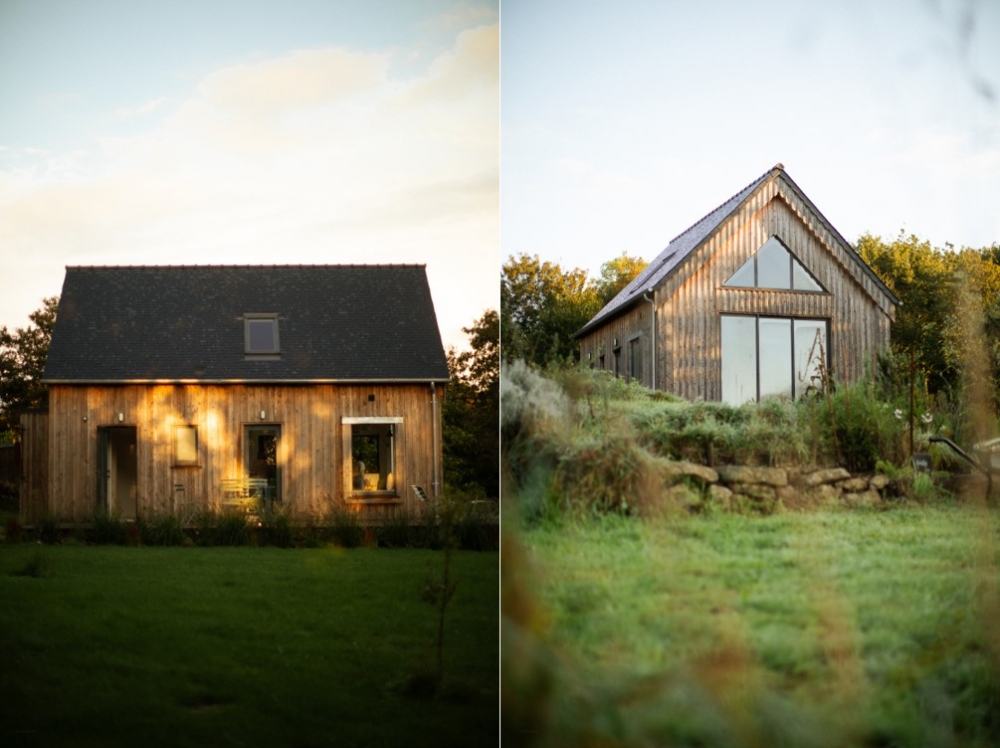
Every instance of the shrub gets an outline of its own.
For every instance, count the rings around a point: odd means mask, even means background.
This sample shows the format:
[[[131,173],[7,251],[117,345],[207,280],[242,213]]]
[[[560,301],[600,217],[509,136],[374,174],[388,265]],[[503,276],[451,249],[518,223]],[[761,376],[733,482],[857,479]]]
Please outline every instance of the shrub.
[[[314,516],[309,515],[306,519],[301,531],[301,541],[302,545],[308,548],[315,548],[322,547],[325,539],[325,533],[324,529]]]
[[[125,523],[118,517],[104,512],[98,512],[93,515],[91,528],[88,537],[89,542],[99,545],[125,545],[127,537],[127,531]]]
[[[388,548],[405,548],[411,544],[410,515],[400,509],[391,513],[377,530],[378,542],[380,546]]]
[[[141,540],[144,545],[157,546],[178,546],[184,544],[186,537],[179,518],[171,514],[155,515],[150,521],[140,523]]]
[[[245,513],[237,511],[224,511],[216,516],[216,524],[211,533],[211,544],[221,546],[240,546],[249,544],[255,539],[248,524],[248,519]]]
[[[361,524],[356,513],[341,501],[328,516],[328,523],[333,540],[342,548],[355,548],[360,546],[364,539],[364,529]]]
[[[265,516],[259,530],[260,540],[261,545],[269,545],[281,548],[289,548],[294,546],[294,535],[290,519],[287,513],[282,510],[274,510]]]
[[[6,542],[13,543],[20,542],[23,536],[23,528],[17,517],[8,517],[5,523]]]
[[[45,544],[57,544],[60,540],[60,531],[58,518],[53,515],[45,515],[40,521],[38,525],[38,532],[40,541]]]
[[[14,573],[17,576],[21,576],[39,578],[45,578],[53,576],[51,561],[47,553],[40,550],[34,553],[29,559],[24,567]]]

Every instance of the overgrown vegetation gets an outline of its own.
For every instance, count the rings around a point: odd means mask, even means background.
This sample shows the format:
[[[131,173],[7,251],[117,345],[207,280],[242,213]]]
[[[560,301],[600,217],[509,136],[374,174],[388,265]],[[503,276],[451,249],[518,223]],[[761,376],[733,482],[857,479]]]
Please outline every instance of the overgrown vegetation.
[[[440,521],[438,509],[446,509],[453,523],[449,531],[456,549],[479,551],[498,550],[499,522],[495,502],[485,502],[461,493],[445,495],[439,506],[432,506],[412,516],[402,511],[395,512],[381,525],[368,526],[345,502],[338,503],[324,516],[295,517],[280,509],[258,516],[232,511],[217,512],[209,509],[198,512],[188,527],[175,515],[167,513],[127,521],[116,515],[98,512],[85,524],[62,523],[57,516],[47,515],[34,527],[26,529],[14,518],[8,519],[6,527],[6,542],[36,541],[49,545],[71,542],[94,545],[165,546],[269,546],[279,548],[317,548],[331,546],[348,549],[370,546],[391,549],[419,548],[436,550],[444,547],[445,528]]]
[[[900,391],[897,363],[885,356],[862,382],[794,401],[773,400],[736,407],[721,403],[689,402],[631,384],[603,373],[580,368],[555,368],[543,373],[518,362],[504,367],[502,428],[505,466],[521,512],[541,516],[552,510],[643,512],[644,504],[661,501],[670,461],[687,460],[711,466],[734,464],[803,468],[840,466],[856,473],[874,472],[879,463],[899,471],[910,465],[910,425],[913,421],[913,450],[932,453],[937,469],[953,466],[954,455],[928,440],[933,434],[963,434],[969,430],[958,409],[940,408],[916,381],[911,409],[908,388]]]
[[[834,386],[796,402],[774,400],[740,406],[679,400],[588,369],[554,367],[542,372],[522,364],[504,366],[502,428],[507,494],[502,578],[503,732],[509,745],[728,746],[995,745],[1000,739],[1000,723],[992,713],[1000,692],[1000,579],[995,542],[1000,522],[981,500],[965,504],[948,490],[943,477],[965,469],[929,440],[943,434],[967,444],[985,428],[971,416],[989,412],[966,383],[956,396],[932,395],[905,361],[886,355],[857,384]],[[687,464],[777,466],[791,472],[844,466],[856,473],[880,473],[893,499],[863,510],[828,504],[809,512],[782,512],[779,500],[766,507],[751,499],[731,502],[723,513],[697,482],[677,484],[668,480],[681,460]],[[931,453],[935,471],[919,472],[910,463],[913,451]]]

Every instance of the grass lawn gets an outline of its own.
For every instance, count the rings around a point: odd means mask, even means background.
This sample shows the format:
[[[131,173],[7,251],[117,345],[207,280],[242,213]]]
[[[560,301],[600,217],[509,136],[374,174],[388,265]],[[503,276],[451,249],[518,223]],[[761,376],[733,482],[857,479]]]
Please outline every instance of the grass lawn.
[[[963,506],[902,508],[884,512],[834,512],[753,517],[726,515],[657,521],[610,517],[553,524],[522,530],[504,552],[503,741],[512,745],[715,746],[1000,746],[1000,598],[998,594],[997,547],[1000,514]]]
[[[271,548],[139,548],[0,544],[0,746],[393,746],[496,745],[499,719],[498,554],[457,552],[452,555],[452,576],[458,579],[457,592],[447,610],[443,684],[436,694],[420,699],[405,688],[418,674],[435,671],[437,612],[419,597],[429,573],[440,570],[443,555],[440,551],[353,549],[282,550]],[[41,565],[37,577],[17,573]]]

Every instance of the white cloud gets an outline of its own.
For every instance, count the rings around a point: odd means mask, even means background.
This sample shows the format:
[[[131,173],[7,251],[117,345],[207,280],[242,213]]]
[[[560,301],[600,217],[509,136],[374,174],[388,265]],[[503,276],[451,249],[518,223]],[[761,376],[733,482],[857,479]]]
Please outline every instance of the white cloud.
[[[114,116],[121,119],[126,119],[136,117],[142,117],[151,114],[166,102],[166,97],[158,97],[140,105],[132,107],[123,107],[118,109],[113,112]]]
[[[0,240],[8,267],[3,286],[30,287],[31,298],[19,300],[16,314],[25,318],[43,296],[57,293],[64,264],[150,263],[426,262],[446,344],[465,345],[461,330],[498,301],[499,170],[498,25],[460,32],[451,48],[413,77],[392,78],[393,60],[409,51],[376,54],[340,49],[296,50],[270,60],[218,69],[203,79],[185,100],[168,112],[162,97],[115,113],[119,116],[159,116],[151,130],[132,136],[99,136],[94,152],[0,154]],[[14,306],[0,299],[0,323],[11,319]]]

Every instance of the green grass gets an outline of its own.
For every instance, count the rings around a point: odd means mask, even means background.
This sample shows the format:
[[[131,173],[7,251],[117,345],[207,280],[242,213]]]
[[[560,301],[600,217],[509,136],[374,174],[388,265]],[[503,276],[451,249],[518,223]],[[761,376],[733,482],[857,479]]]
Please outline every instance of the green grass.
[[[725,515],[657,522],[615,517],[544,524],[520,532],[515,552],[504,556],[504,735],[522,744],[551,745],[987,746],[1000,744],[1000,612],[996,551],[1000,514],[955,506],[907,508],[886,512],[834,512],[753,518]]]
[[[0,544],[0,746],[320,746],[445,746],[496,745],[498,729],[497,553],[454,552],[451,564],[460,586],[446,616],[444,681],[436,693],[415,699],[413,684],[435,669],[436,611],[419,599],[426,577],[441,565],[441,552],[419,550],[226,548],[137,548]]]

